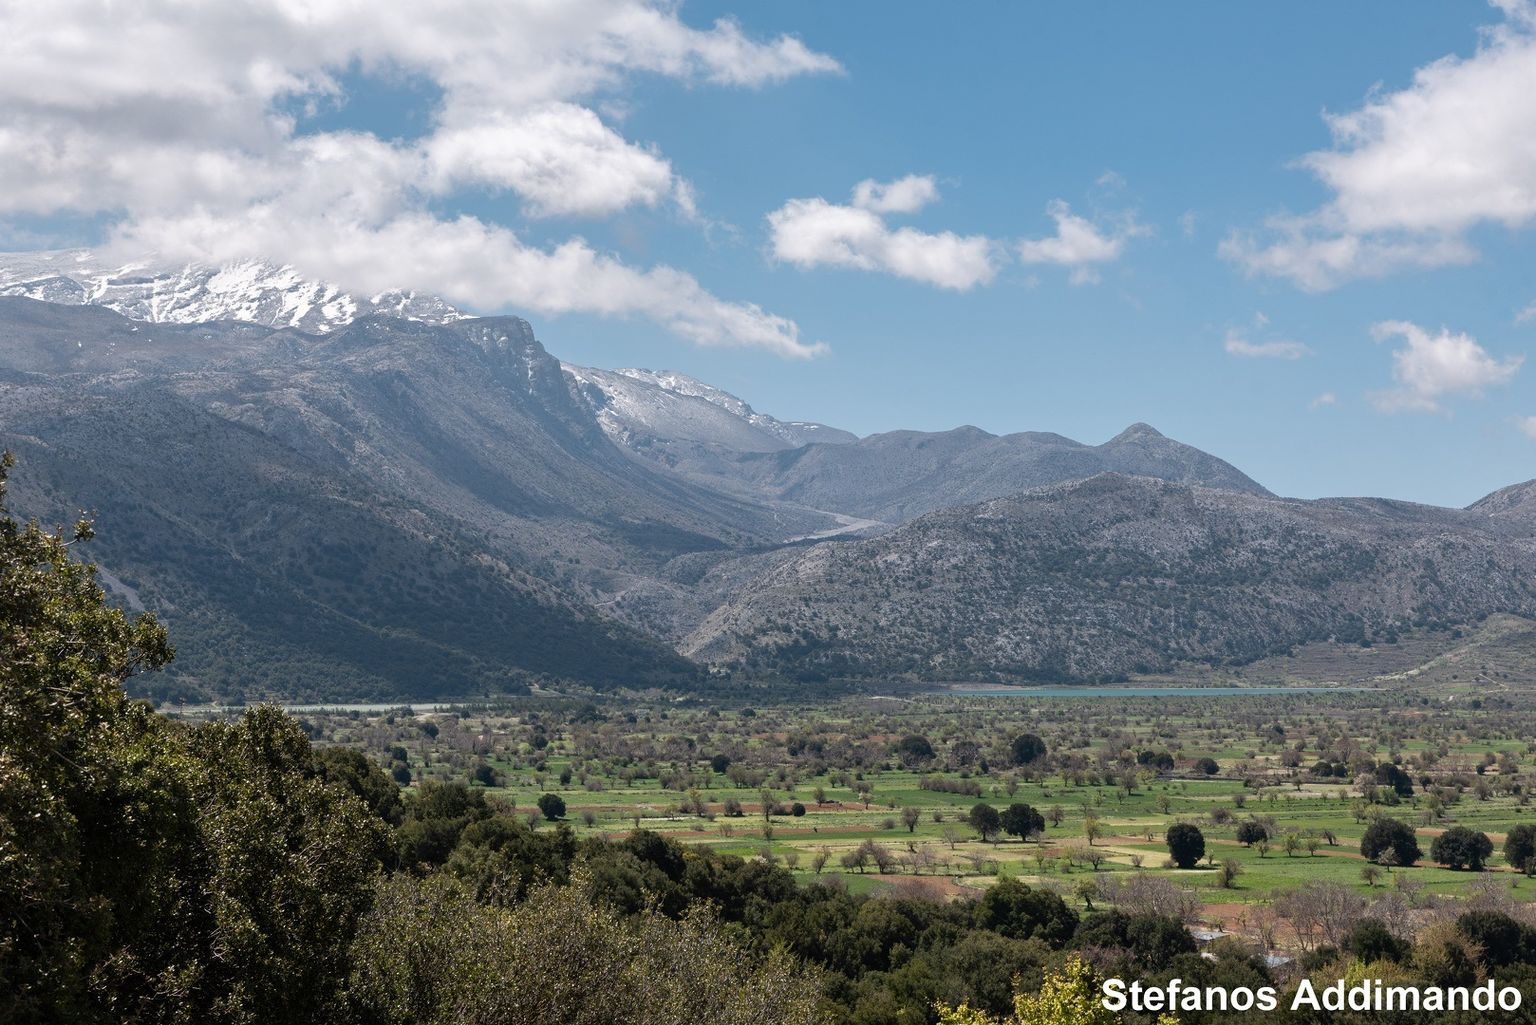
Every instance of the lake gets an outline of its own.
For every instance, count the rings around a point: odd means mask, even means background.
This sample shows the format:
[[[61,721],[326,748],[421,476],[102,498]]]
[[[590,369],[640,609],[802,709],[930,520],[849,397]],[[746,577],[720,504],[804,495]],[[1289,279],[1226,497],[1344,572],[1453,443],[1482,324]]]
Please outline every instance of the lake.
[[[1093,685],[1020,687],[979,685],[973,686],[953,685],[934,692],[955,696],[984,697],[1063,698],[1094,699],[1119,698],[1188,698],[1261,696],[1266,695],[1296,695],[1326,693],[1360,693],[1363,688],[1286,686],[1230,687]]]

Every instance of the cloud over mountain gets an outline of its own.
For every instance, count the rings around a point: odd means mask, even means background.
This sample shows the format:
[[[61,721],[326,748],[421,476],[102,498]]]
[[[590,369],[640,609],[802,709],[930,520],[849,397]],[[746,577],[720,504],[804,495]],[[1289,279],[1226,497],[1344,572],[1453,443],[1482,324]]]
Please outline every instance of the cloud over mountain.
[[[727,87],[759,87],[799,75],[839,71],[838,63],[788,36],[756,41],[727,19],[701,30],[684,23],[672,5],[623,0],[507,5],[468,0],[414,7],[264,3],[225,7],[153,3],[124,7],[71,0],[8,10],[0,61],[0,214],[102,217],[111,223],[110,247],[133,257],[152,249],[171,262],[269,258],[364,293],[409,286],[473,307],[646,316],[696,343],[757,346],[791,357],[815,354],[794,323],[749,303],[720,299],[681,269],[632,267],[575,236],[548,246],[529,241],[507,224],[459,208],[464,194],[514,195],[526,217],[601,217],[632,207],[666,207],[693,218],[693,189],[655,147],[628,140],[596,113],[595,104],[643,74]],[[392,138],[378,131],[320,129],[316,115],[345,106],[358,79],[410,82],[429,98],[430,122],[419,137]]]

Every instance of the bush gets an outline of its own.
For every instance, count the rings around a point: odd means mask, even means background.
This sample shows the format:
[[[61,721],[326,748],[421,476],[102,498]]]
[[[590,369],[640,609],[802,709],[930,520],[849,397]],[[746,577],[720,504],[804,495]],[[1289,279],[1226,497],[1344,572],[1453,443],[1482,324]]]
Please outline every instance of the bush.
[[[559,795],[547,793],[539,798],[536,803],[539,810],[547,820],[555,821],[564,817],[566,813],[566,805],[564,801]]]

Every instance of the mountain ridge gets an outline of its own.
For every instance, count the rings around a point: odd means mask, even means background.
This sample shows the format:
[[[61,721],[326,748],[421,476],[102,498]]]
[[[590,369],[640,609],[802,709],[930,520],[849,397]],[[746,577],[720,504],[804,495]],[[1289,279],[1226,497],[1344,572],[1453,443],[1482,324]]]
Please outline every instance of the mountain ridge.
[[[1536,481],[1501,488],[1460,511],[1376,498],[1281,499],[1226,462],[1136,422],[1097,446],[1042,431],[997,436],[970,425],[943,432],[896,431],[866,437],[760,413],[737,397],[677,372],[579,368],[548,353],[527,321],[511,316],[424,321],[371,312],[319,331],[241,321],[145,323],[100,306],[0,296],[0,443],[24,457],[11,494],[22,512],[66,523],[82,505],[99,516],[102,580],[124,604],[163,609],[185,651],[165,694],[395,699],[483,694],[550,680],[582,687],[689,686],[704,665],[760,677],[1108,679],[1189,661],[1238,664],[1318,638],[1358,640],[1495,613],[1533,614]]]

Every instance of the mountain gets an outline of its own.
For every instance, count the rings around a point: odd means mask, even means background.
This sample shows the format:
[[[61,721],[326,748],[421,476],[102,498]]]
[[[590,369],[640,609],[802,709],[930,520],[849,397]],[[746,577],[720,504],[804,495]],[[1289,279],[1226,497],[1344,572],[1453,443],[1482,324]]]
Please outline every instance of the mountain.
[[[1467,510],[1492,517],[1536,519],[1536,480],[1531,480],[1495,491],[1469,506]]]
[[[484,692],[539,674],[603,686],[679,678],[693,670],[671,650],[599,606],[635,585],[668,591],[660,570],[679,555],[736,551],[775,541],[784,517],[648,469],[613,446],[526,322],[513,318],[460,320],[441,325],[370,316],[322,336],[237,323],[145,325],[101,309],[0,297],[0,442],[23,457],[12,494],[17,510],[62,523],[82,504],[97,516],[102,538],[92,552],[121,601],[161,609],[181,644],[180,679],[227,693],[232,683],[253,694],[393,697]]]
[[[1002,497],[1035,487],[1110,472],[1151,477],[1256,495],[1269,495],[1268,491],[1225,461],[1168,438],[1147,425],[1137,423],[1103,445],[1091,446],[1051,433],[1025,433],[997,436],[970,426],[939,433],[901,431],[879,434],[843,445],[814,444],[793,450],[746,455],[730,464],[729,473],[763,496],[804,506],[891,523],[902,522],[941,508]]]
[[[1102,679],[1170,668],[1179,662],[1242,663],[1315,639],[1364,640],[1414,626],[1460,624],[1494,612],[1536,615],[1536,521],[1471,510],[1451,510],[1373,499],[1302,501],[1107,472],[987,502],[933,513],[875,539],[821,543],[779,563],[729,597],[681,644],[684,653],[701,660],[805,677],[906,675],[922,679],[1026,678],[1048,680]]]
[[[237,321],[323,333],[369,315],[385,315],[439,324],[466,317],[440,298],[397,289],[366,297],[351,295],[333,285],[305,278],[292,268],[254,259],[214,266],[197,264],[167,266],[151,259],[122,264],[105,263],[89,250],[81,250],[0,254],[0,296],[21,296],[59,304],[101,306],[145,323],[190,323]]]
[[[73,266],[74,275],[28,276],[21,291],[63,288],[67,304],[0,295],[0,444],[22,456],[10,492],[15,510],[57,524],[86,506],[101,528],[90,552],[118,603],[161,610],[182,650],[173,675],[154,680],[163,695],[395,699],[484,694],[540,682],[591,687],[692,685],[703,662],[764,676],[1103,679],[1190,662],[1243,663],[1316,639],[1367,641],[1413,626],[1464,623],[1489,613],[1536,614],[1536,481],[1503,489],[1460,511],[1373,499],[1281,500],[1226,462],[1137,424],[1099,446],[1044,432],[996,436],[969,426],[942,433],[899,431],[860,439],[821,424],[779,420],[682,373],[584,368],[559,362],[519,317],[472,318],[434,306],[417,319],[366,311],[363,302],[265,265],[242,280],[233,266],[136,281],[86,273],[80,254],[9,255],[7,268]],[[225,319],[183,323],[202,310]],[[160,319],[128,318],[113,303]]]
[[[755,502],[767,502],[793,516],[826,517],[826,513],[770,496],[735,472],[735,463],[747,454],[780,452],[813,443],[837,445],[856,441],[855,435],[822,424],[781,420],[758,412],[740,398],[680,373],[631,369],[605,370],[568,365],[564,366],[601,428],[617,446],[644,462],[661,467],[704,486]]]

